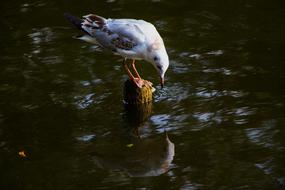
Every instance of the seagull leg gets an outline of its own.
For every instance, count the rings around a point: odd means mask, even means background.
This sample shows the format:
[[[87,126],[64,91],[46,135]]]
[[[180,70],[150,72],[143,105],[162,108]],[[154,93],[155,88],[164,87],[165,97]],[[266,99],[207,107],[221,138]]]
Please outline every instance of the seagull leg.
[[[130,79],[138,86],[136,87],[142,88],[143,84],[144,84],[143,80],[140,79],[142,78],[135,78],[129,69],[126,62],[126,60],[125,58],[123,63],[126,70]]]
[[[131,64],[134,71],[138,80],[142,80],[139,82],[141,82],[146,85],[151,86],[152,86],[152,83],[149,81],[141,79],[141,78],[135,66],[135,61],[133,58],[132,63],[133,64]]]
[[[132,74],[127,65],[126,60],[128,59],[124,59],[123,64],[128,74],[129,78],[133,80],[134,78],[133,74]]]
[[[135,66],[135,59],[133,59],[131,64],[133,69],[135,73],[137,78],[141,79],[141,78]]]
[[[138,82],[140,82],[146,85],[151,86],[152,86],[152,83],[149,81],[141,79],[141,78],[135,66],[135,59],[133,59],[131,64],[137,78],[137,80],[141,80]]]

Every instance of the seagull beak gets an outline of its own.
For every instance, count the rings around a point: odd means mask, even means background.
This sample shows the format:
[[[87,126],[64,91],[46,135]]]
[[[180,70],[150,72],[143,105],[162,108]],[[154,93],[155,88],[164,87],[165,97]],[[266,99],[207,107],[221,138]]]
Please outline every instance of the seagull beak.
[[[161,90],[162,88],[163,90],[164,84],[164,78],[160,77]]]

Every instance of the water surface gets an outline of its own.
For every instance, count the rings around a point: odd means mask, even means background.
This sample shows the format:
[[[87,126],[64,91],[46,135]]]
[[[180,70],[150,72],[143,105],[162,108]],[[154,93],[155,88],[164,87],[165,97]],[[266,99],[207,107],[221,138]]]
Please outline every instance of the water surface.
[[[284,25],[285,6],[283,1],[213,1],[209,0],[197,1],[182,0],[178,1],[164,0],[159,1],[127,0],[83,1],[12,0],[1,2],[0,59],[0,189],[199,189],[285,189],[285,132],[283,127],[285,123],[284,60],[285,29]],[[150,64],[142,61],[137,63],[137,67],[144,78],[152,81],[157,89],[153,104],[146,108],[148,114],[144,117],[127,112],[122,105],[123,83],[127,79],[119,57],[104,53],[88,44],[72,39],[78,33],[62,16],[67,11],[79,16],[93,12],[106,17],[127,18],[140,18],[154,23],[164,39],[170,59],[170,68],[166,75],[166,87],[160,91],[157,74]],[[25,158],[19,156],[18,152],[23,150],[27,153]]]

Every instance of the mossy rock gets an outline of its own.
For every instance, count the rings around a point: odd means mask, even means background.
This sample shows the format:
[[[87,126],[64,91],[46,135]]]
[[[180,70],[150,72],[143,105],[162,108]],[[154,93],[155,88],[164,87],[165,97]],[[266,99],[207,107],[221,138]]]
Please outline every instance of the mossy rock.
[[[148,85],[145,85],[141,88],[137,87],[133,82],[128,79],[124,84],[124,101],[128,104],[142,104],[150,102],[153,100],[152,93],[152,87]]]

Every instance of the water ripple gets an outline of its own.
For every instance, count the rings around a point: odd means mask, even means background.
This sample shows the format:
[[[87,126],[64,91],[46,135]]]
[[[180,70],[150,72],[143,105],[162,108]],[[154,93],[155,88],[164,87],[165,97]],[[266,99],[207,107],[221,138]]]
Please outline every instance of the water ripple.
[[[158,102],[164,100],[173,101],[177,101],[179,102],[188,98],[189,96],[189,88],[186,88],[188,87],[179,83],[177,83],[167,86],[164,87],[163,90],[157,91],[154,96],[155,102]]]
[[[263,122],[264,127],[244,129],[248,138],[251,142],[264,147],[269,148],[276,148],[281,147],[276,144],[274,144],[273,138],[275,134],[277,134],[279,131],[277,129],[273,129],[275,128],[275,122],[271,120],[269,121],[267,121]]]
[[[91,105],[94,101],[93,97],[95,94],[96,93],[92,93],[88,94],[84,96],[77,96],[73,97],[78,101],[76,101],[76,105],[77,105],[79,109],[84,109]]]

